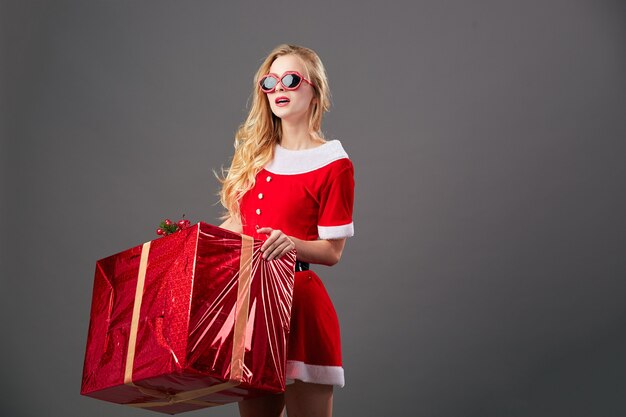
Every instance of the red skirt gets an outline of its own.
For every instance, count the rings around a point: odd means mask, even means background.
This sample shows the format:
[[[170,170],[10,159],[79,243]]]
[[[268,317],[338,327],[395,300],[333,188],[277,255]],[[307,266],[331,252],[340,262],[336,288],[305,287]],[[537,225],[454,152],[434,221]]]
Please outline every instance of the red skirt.
[[[290,381],[297,380],[314,383],[340,386],[344,387],[344,374],[341,357],[340,329],[336,311],[320,278],[312,270],[296,272],[294,288],[291,323],[287,355],[286,378]]]

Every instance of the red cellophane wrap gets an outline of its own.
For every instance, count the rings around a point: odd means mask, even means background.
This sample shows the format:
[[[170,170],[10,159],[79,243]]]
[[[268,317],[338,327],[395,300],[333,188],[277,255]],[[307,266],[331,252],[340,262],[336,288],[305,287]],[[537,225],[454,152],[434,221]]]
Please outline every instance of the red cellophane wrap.
[[[96,267],[90,325],[83,374],[81,394],[100,399],[171,414],[232,402],[266,393],[277,393],[285,390],[285,367],[294,277],[295,250],[278,260],[268,261],[262,259],[260,249],[262,242],[206,223],[199,224],[98,261]]]

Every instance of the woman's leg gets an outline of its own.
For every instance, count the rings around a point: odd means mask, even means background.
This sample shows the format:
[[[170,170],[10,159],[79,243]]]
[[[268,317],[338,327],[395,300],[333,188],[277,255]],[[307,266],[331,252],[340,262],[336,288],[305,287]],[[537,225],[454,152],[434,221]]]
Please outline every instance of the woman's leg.
[[[332,417],[333,386],[331,385],[308,383],[296,380],[295,383],[287,385],[285,395],[288,417]]]
[[[242,417],[282,417],[285,405],[284,394],[272,394],[245,400],[238,402],[240,415]]]

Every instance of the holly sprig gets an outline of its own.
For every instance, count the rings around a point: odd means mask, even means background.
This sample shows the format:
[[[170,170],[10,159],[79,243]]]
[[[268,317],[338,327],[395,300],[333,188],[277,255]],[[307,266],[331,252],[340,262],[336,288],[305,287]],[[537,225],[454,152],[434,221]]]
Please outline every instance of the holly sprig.
[[[178,232],[190,226],[190,221],[184,218],[186,214],[183,214],[182,219],[176,222],[172,222],[170,219],[166,219],[160,223],[159,227],[156,231],[156,234],[162,236],[166,236],[173,233]]]

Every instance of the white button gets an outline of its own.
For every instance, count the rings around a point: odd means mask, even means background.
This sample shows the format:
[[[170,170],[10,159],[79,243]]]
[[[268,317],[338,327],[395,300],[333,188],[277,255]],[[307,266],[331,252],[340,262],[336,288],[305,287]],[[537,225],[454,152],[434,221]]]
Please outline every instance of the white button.
[[[256,209],[256,214],[259,215],[261,214],[261,210],[260,209]]]
[[[258,196],[259,199],[263,199],[264,196],[263,193],[259,193]]]
[[[272,180],[272,177],[268,175],[266,178],[266,181],[269,182]]]

